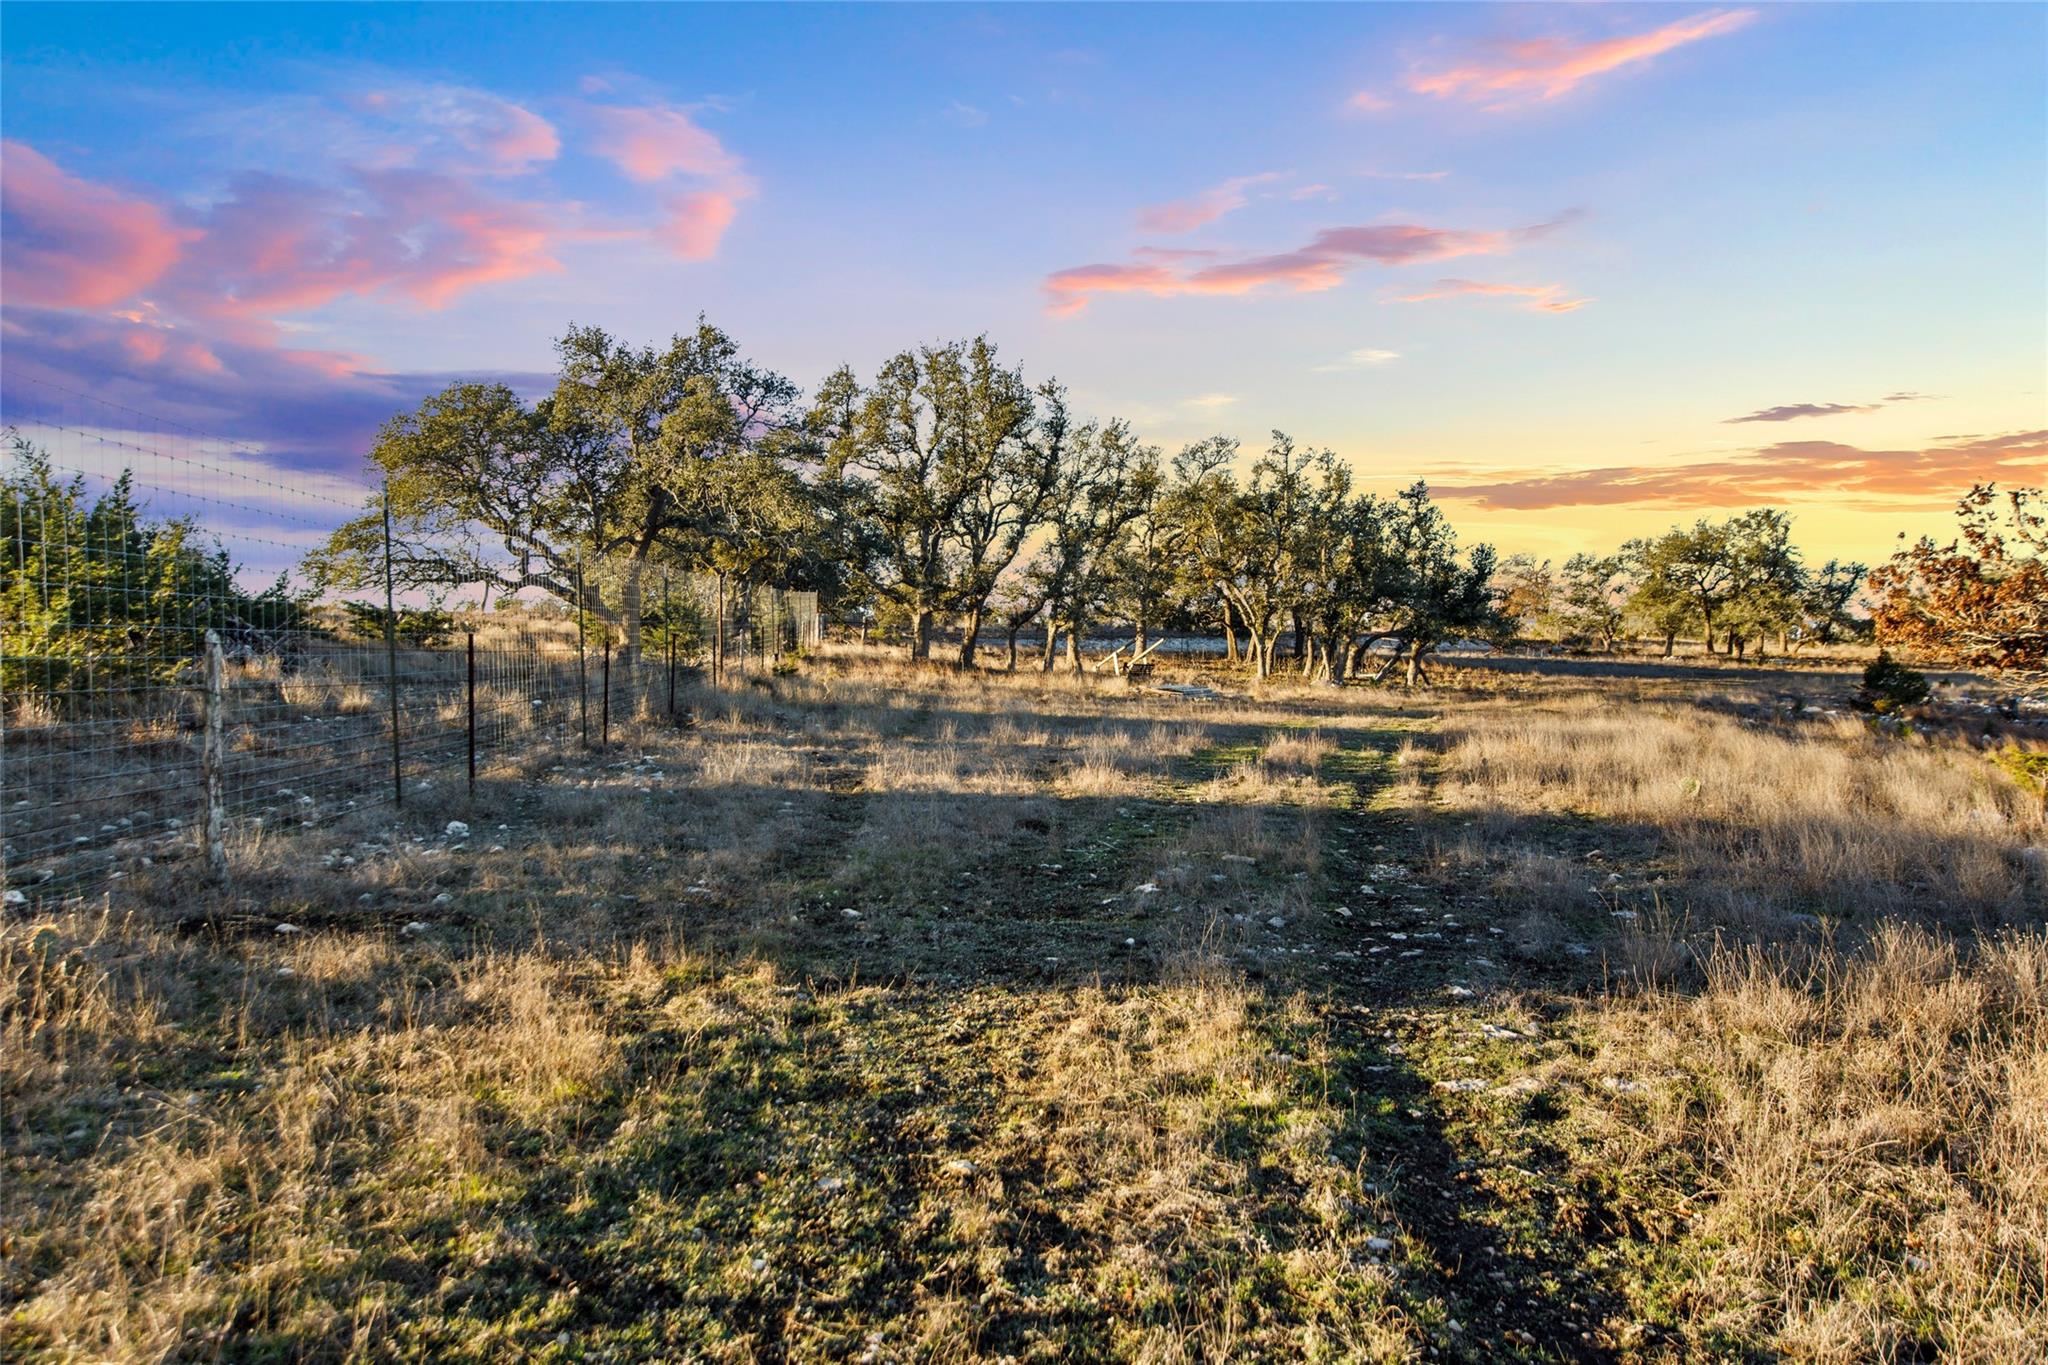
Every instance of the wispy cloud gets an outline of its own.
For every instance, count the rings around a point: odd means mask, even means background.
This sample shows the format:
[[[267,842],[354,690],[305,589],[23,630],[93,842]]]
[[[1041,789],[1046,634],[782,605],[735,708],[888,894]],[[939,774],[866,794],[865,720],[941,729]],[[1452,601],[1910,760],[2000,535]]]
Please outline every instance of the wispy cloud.
[[[1483,282],[1466,279],[1442,279],[1426,290],[1400,296],[1399,301],[1409,303],[1443,300],[1469,296],[1518,299],[1531,310],[1554,313],[1573,312],[1593,301],[1588,298],[1571,296],[1562,284],[1531,285]]]
[[[964,128],[976,128],[984,126],[988,123],[989,115],[984,109],[958,100],[950,101],[942,115],[947,121]]]
[[[1392,350],[1367,348],[1350,351],[1341,361],[1317,365],[1311,368],[1313,373],[1336,373],[1377,367],[1388,364],[1400,358],[1400,353]]]
[[[1853,498],[1894,504],[1943,505],[1975,482],[1992,481],[2037,484],[2048,482],[2048,429],[1983,436],[1954,437],[1920,449],[1873,450],[1827,441],[1782,442],[1718,460],[1676,465],[1627,465],[1536,474],[1503,472],[1432,484],[1435,493],[1490,508],[1521,510],[1633,504],[1717,508],[1814,497]]]
[[[97,308],[119,303],[155,283],[175,263],[196,233],[175,223],[166,211],[145,199],[74,176],[25,143],[9,141],[0,145],[0,272],[9,302],[43,307]]]
[[[586,112],[594,130],[591,147],[629,178],[645,185],[680,175],[723,177],[739,173],[740,164],[715,135],[698,125],[689,111],[662,104],[637,106],[591,105]]]
[[[520,175],[556,159],[562,142],[550,121],[510,100],[470,87],[400,81],[387,83],[358,97],[359,104],[404,129],[426,155],[410,160],[407,164],[428,164],[441,171],[464,170],[493,175]]]
[[[1741,416],[1725,419],[1725,424],[1738,424],[1779,422],[1805,418],[1868,413],[1880,410],[1887,405],[1927,400],[1932,396],[1908,391],[1886,394],[1881,401],[1856,404],[1802,402],[1769,407]]]
[[[1795,403],[1764,408],[1743,416],[1725,419],[1727,424],[1782,422],[1801,418],[1866,413],[1878,410],[1884,404],[1878,403],[1856,405],[1833,403]]]
[[[1044,280],[1050,312],[1063,315],[1078,314],[1096,294],[1141,293],[1159,297],[1195,294],[1239,295],[1274,286],[1301,293],[1335,288],[1349,272],[1364,265],[1401,266],[1475,255],[1500,254],[1521,242],[1545,236],[1576,215],[1567,214],[1546,222],[1515,230],[1464,230],[1412,224],[1357,225],[1323,229],[1304,245],[1281,253],[1217,258],[1197,268],[1155,255],[1141,258],[1140,263],[1086,265],[1055,272]]]
[[[1139,211],[1136,219],[1141,230],[1164,234],[1177,234],[1194,230],[1241,208],[1249,202],[1247,191],[1256,186],[1273,182],[1284,177],[1282,172],[1263,172],[1227,180],[1189,197],[1146,207]]]
[[[1673,49],[1736,31],[1757,18],[1755,9],[1709,10],[1644,31],[1608,38],[1545,37],[1502,44],[1446,67],[1412,72],[1403,84],[1412,93],[1503,109],[1520,103],[1556,99],[1601,76],[1648,63]]]
[[[1236,404],[1240,400],[1236,395],[1221,393],[1209,393],[1186,399],[1183,405],[1207,410],[1218,409]]]
[[[668,187],[695,182],[694,187],[666,199],[652,238],[682,260],[699,261],[713,258],[741,203],[755,196],[756,188],[741,159],[727,149],[717,136],[698,124],[692,111],[657,102],[632,106],[610,105],[588,107],[585,114],[594,129],[592,149],[615,165],[628,178],[640,184]]]
[[[1413,172],[1366,170],[1357,173],[1363,178],[1407,182],[1420,182],[1437,181],[1447,178],[1451,172],[1444,170]]]

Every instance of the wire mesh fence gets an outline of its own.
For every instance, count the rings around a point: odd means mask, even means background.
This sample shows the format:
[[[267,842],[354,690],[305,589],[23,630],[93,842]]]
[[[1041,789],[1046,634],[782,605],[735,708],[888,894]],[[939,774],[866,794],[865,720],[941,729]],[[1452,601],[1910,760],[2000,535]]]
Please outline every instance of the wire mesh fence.
[[[491,603],[488,586],[455,585],[431,598],[312,591],[298,569],[304,554],[376,498],[376,490],[281,469],[267,455],[68,390],[8,376],[0,493],[0,872],[10,900],[40,888],[70,894],[97,888],[155,862],[201,855],[218,860],[228,830],[308,826],[371,802],[401,803],[423,784],[474,781],[478,763],[494,755],[553,745],[606,745],[616,726],[677,715],[688,682],[763,670],[818,641],[816,596],[640,567],[639,610],[623,614],[607,596],[615,565],[578,563],[598,608],[514,597]]]

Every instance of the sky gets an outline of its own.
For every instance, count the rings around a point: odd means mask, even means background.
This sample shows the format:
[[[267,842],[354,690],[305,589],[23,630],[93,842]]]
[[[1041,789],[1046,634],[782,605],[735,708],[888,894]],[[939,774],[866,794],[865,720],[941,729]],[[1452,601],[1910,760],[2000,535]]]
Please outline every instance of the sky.
[[[1808,556],[1881,560],[1900,531],[1942,533],[1970,482],[2048,482],[2048,5],[490,6],[6,5],[0,15],[0,407],[30,432],[66,394],[133,410],[137,444],[174,423],[221,438],[217,457],[282,487],[353,502],[377,425],[460,375],[546,387],[554,338],[573,322],[651,343],[709,317],[757,359],[809,387],[843,363],[865,376],[900,348],[985,333],[1034,380],[1057,377],[1083,415],[1124,418],[1167,451],[1216,431],[1262,450],[1274,428],[1348,459],[1369,489],[1427,479],[1466,538],[1557,559],[1677,523],[1765,504],[1789,508]]]

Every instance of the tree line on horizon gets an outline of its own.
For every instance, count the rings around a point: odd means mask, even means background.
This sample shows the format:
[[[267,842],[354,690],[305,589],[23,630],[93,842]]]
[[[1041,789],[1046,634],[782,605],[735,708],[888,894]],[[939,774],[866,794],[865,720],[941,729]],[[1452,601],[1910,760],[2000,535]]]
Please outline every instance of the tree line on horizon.
[[[1576,554],[1559,567],[1460,539],[1421,481],[1390,497],[1357,491],[1348,465],[1281,432],[1251,458],[1227,435],[1192,442],[1170,457],[1122,421],[1078,417],[1057,382],[1030,383],[985,337],[902,350],[864,381],[843,366],[811,393],[746,357],[728,334],[704,321],[663,346],[631,347],[598,327],[572,327],[557,341],[558,383],[532,405],[501,384],[457,383],[389,423],[369,454],[388,490],[307,562],[318,583],[365,583],[382,574],[387,498],[397,581],[408,588],[480,584],[510,595],[536,589],[605,623],[626,650],[639,648],[653,576],[672,571],[706,574],[737,591],[765,583],[819,590],[835,607],[901,630],[912,659],[930,658],[941,622],[957,623],[959,663],[974,664],[987,627],[1005,632],[1012,667],[1021,631],[1042,630],[1041,666],[1051,667],[1061,637],[1073,668],[1092,628],[1128,628],[1138,651],[1159,630],[1213,630],[1256,678],[1273,672],[1284,640],[1302,673],[1336,683],[1354,672],[1374,639],[1399,640],[1413,682],[1428,651],[1455,637],[1547,636],[1612,650],[1623,638],[1698,639],[1734,658],[1878,633],[1959,662],[2018,667],[2041,657],[2039,491],[2009,491],[2003,520],[1988,486],[1963,502],[1964,537],[1946,548],[1924,538],[1878,570],[1838,558],[1810,567],[1792,541],[1790,515],[1769,507],[1629,541],[1608,555]]]
[[[1053,668],[1060,639],[1073,668],[1091,631],[1129,631],[1137,653],[1162,632],[1214,632],[1255,678],[1270,675],[1285,657],[1305,675],[1337,683],[1357,672],[1374,641],[1397,640],[1411,683],[1438,644],[1463,637],[1547,639],[1611,651],[1625,639],[1695,639],[1736,659],[1867,634],[1961,665],[2039,669],[2048,650],[2048,581],[2039,490],[1975,488],[1962,502],[1959,540],[1909,544],[1876,571],[1840,559],[1809,567],[1792,541],[1789,514],[1765,507],[1551,563],[1464,545],[1422,481],[1388,497],[1359,491],[1345,462],[1277,431],[1261,453],[1219,434],[1167,455],[1121,421],[1080,418],[1057,382],[1031,383],[984,338],[905,349],[864,381],[842,366],[808,396],[704,320],[662,346],[632,347],[597,327],[572,327],[557,341],[558,381],[534,403],[499,383],[457,382],[389,421],[367,455],[382,484],[365,509],[304,561],[313,592],[384,587],[437,593],[478,586],[505,599],[548,598],[598,624],[629,653],[661,622],[661,580],[682,573],[716,580],[721,604],[763,586],[818,590],[835,611],[900,631],[912,659],[930,658],[944,623],[958,626],[957,660],[972,665],[988,629],[1006,637],[1012,667],[1023,631],[1039,631],[1039,666]],[[110,562],[51,565],[51,554],[91,557],[92,534],[55,550],[23,531],[0,570],[0,588],[15,596],[106,576]],[[13,481],[9,500],[43,509],[9,525],[66,525],[61,488]],[[107,600],[147,614],[148,595],[124,590],[32,603],[43,616],[75,615]]]

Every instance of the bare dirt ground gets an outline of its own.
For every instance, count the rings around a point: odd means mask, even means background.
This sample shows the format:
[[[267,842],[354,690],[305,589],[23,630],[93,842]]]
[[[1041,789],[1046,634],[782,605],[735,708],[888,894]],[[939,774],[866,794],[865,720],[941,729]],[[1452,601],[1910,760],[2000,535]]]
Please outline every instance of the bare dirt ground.
[[[1492,678],[1460,670],[1437,692],[1288,688],[1195,702],[1107,679],[919,671],[846,650],[728,692],[693,690],[686,725],[625,724],[610,751],[564,751],[489,772],[475,800],[439,791],[316,830],[246,838],[226,892],[174,863],[98,904],[18,907],[0,927],[5,1093],[5,1349],[20,1358],[1163,1360],[2037,1359],[2048,1332],[2048,844],[2036,798],[1989,758],[1982,736],[1880,734],[1821,697],[1797,715],[1752,680]]]

